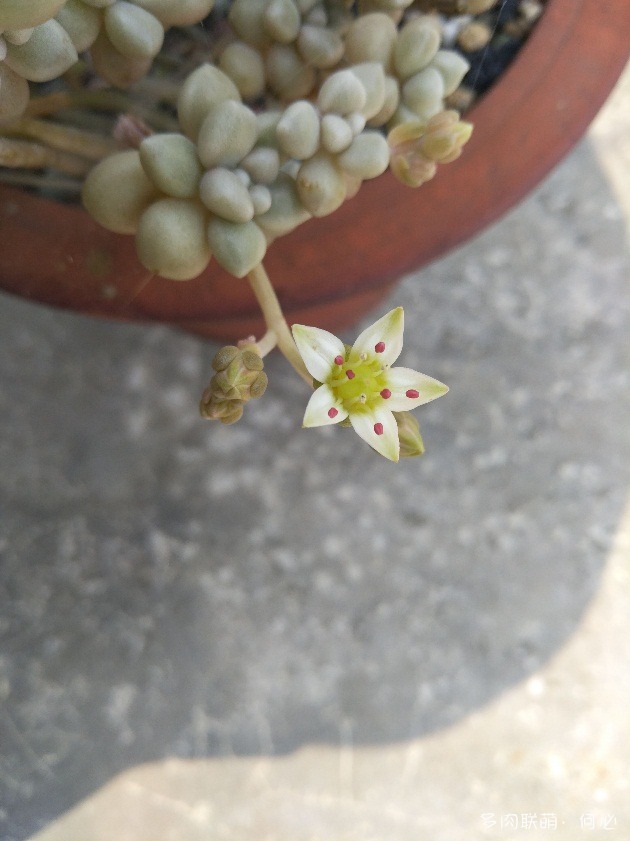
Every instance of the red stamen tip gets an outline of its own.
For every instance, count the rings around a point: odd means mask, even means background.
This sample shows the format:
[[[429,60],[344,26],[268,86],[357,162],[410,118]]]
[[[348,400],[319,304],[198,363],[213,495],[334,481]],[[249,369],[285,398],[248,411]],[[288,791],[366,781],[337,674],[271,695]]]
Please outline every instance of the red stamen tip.
[[[333,407],[328,410],[328,417],[332,419],[336,417],[339,413],[337,409]]]
[[[355,373],[351,370],[349,368],[346,372],[346,374],[347,378],[351,380],[352,379],[355,377]]]
[[[382,435],[384,431],[383,424],[379,422],[379,423],[374,424],[374,431],[376,435]]]
[[[384,352],[385,348],[386,347],[384,342],[380,340],[375,346],[375,351],[376,353],[380,353]]]
[[[387,399],[391,397],[391,392],[389,389],[385,388],[380,392],[380,396],[384,399]]]
[[[335,364],[339,366],[342,365],[344,360],[342,356],[341,355],[337,355],[334,360]]]
[[[410,389],[406,391],[406,395],[408,398],[415,399],[419,397],[419,392],[414,389]]]

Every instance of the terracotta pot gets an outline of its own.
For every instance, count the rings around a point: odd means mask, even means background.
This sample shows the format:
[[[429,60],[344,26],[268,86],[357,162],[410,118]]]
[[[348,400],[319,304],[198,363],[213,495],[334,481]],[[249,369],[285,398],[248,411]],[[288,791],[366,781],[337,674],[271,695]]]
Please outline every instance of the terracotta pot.
[[[615,83],[628,57],[630,38],[630,8],[627,0],[547,0],[545,14],[512,65],[467,117],[475,123],[475,131],[460,160],[441,168],[436,178],[416,191],[402,186],[388,174],[365,184],[357,197],[327,218],[310,221],[270,247],[265,263],[289,320],[336,329],[352,322],[375,305],[403,273],[419,267],[481,230],[521,199],[562,158],[583,133]],[[81,208],[61,205],[7,187],[0,189],[0,285],[9,292],[44,303],[110,318],[166,322],[228,341],[263,330],[257,306],[246,282],[232,278],[214,264],[194,281],[176,282],[154,279],[138,292],[146,275],[135,256],[133,238],[109,234],[93,222]]]

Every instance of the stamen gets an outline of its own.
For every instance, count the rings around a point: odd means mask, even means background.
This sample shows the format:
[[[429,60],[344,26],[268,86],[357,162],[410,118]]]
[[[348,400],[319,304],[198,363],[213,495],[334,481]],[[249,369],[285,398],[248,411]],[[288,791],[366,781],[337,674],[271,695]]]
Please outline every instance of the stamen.
[[[367,400],[367,396],[365,394],[361,394],[359,399],[362,404],[365,404]]]
[[[419,397],[419,392],[414,389],[410,389],[406,391],[406,396],[411,399],[415,399]]]
[[[384,399],[389,399],[391,396],[391,392],[389,389],[385,388],[380,392],[380,396]]]
[[[339,413],[337,409],[333,407],[328,410],[328,417],[332,419],[336,417]]]
[[[374,349],[376,353],[381,353],[385,351],[385,346],[386,348],[385,342],[381,341],[376,344]]]
[[[347,378],[351,380],[352,379],[355,377],[355,373],[351,370],[349,368],[346,372],[346,374]]]
[[[383,424],[379,422],[379,423],[374,424],[374,431],[376,435],[382,435],[384,432]]]
[[[363,352],[362,352],[359,357],[361,361],[366,361],[368,357],[367,358],[367,353]]]
[[[341,366],[343,364],[344,360],[342,356],[341,355],[337,355],[334,360],[334,363],[339,366]]]

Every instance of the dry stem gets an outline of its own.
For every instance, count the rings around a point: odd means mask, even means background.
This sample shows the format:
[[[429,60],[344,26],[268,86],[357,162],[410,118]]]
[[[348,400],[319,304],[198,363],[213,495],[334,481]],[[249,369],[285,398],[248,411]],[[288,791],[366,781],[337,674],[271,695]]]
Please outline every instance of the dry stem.
[[[92,167],[92,162],[76,155],[49,148],[37,143],[0,137],[0,165],[12,168],[38,169],[53,168],[68,175],[81,176],[86,175]]]
[[[72,127],[46,121],[29,118],[22,118],[4,129],[4,135],[12,137],[19,136],[34,140],[54,149],[80,156],[92,161],[97,161],[120,149],[119,144],[113,140],[94,133],[85,131]]]

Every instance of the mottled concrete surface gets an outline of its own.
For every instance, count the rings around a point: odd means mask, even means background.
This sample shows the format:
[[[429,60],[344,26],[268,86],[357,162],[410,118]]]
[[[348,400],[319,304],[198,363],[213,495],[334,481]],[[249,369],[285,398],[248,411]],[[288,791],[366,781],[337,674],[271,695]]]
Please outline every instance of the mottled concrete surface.
[[[390,303],[406,306],[408,329],[402,361],[450,384],[450,394],[419,411],[428,454],[394,466],[375,456],[348,429],[300,430],[306,393],[280,357],[269,361],[270,390],[234,429],[202,423],[195,409],[215,347],[165,328],[99,323],[3,297],[0,308],[0,601],[0,839],[7,841],[198,841],[455,841],[489,838],[630,837],[630,515],[627,508],[630,484],[630,76],[576,151],[523,205],[475,241],[402,283]]]

